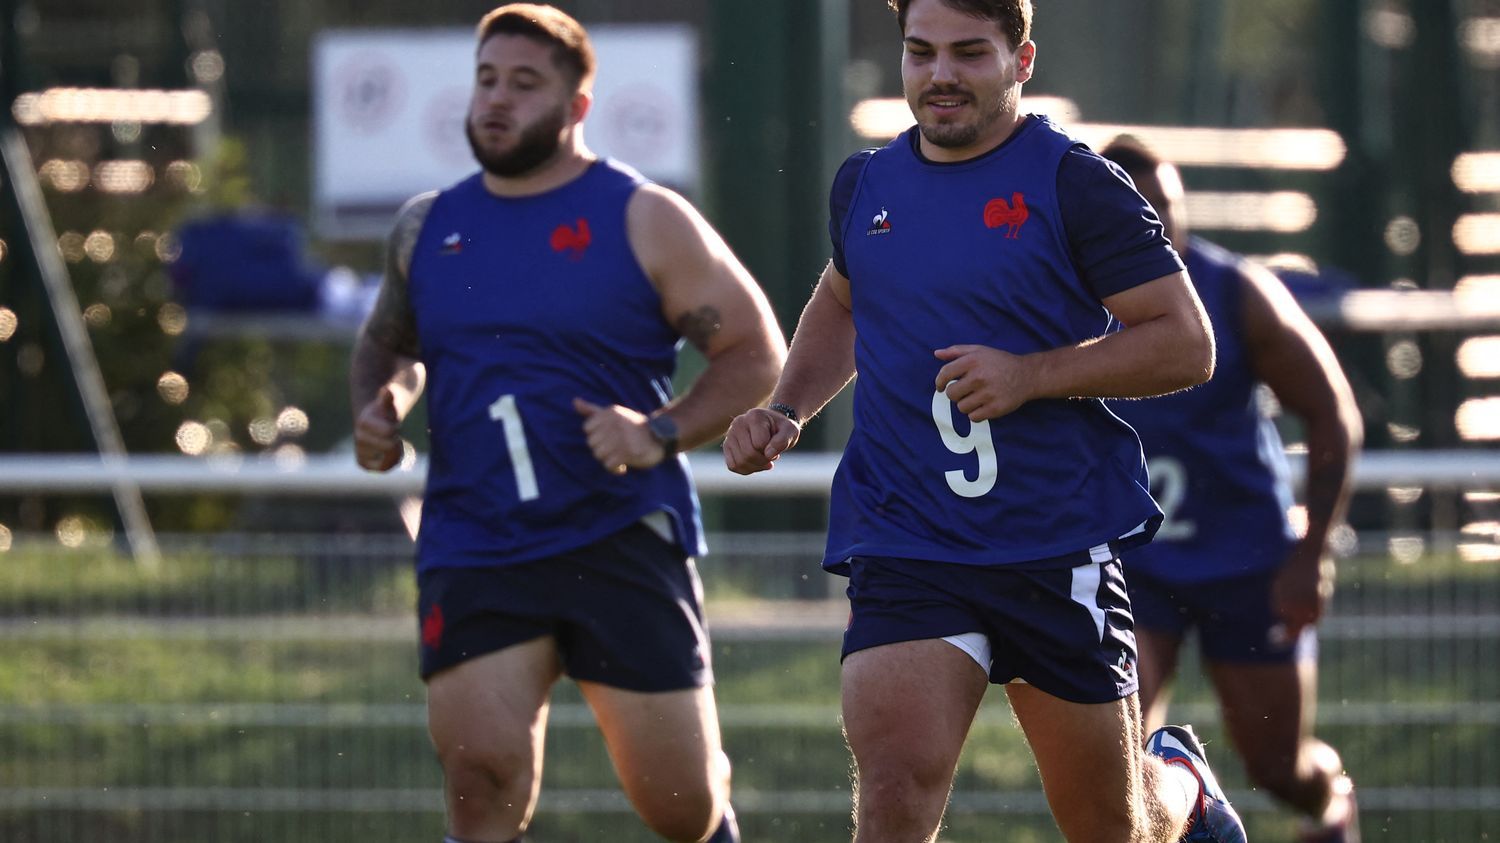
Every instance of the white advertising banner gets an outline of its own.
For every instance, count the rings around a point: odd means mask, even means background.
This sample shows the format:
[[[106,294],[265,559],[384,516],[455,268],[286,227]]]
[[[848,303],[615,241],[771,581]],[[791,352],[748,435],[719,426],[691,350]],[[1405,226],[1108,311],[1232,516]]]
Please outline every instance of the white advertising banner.
[[[332,30],[318,34],[313,57],[313,221],[320,235],[332,238],[378,238],[387,233],[397,208],[414,194],[451,185],[477,169],[462,128],[472,87],[475,44],[472,28],[431,30]],[[652,179],[691,193],[699,178],[697,51],[694,30],[682,24],[602,25],[589,27],[598,61],[594,106],[584,125],[586,143],[595,153],[624,161]]]

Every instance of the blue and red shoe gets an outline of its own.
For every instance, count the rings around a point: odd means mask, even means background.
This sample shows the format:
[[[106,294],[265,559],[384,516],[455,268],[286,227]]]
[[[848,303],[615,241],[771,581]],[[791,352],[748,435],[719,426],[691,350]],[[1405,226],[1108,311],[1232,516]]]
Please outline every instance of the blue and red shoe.
[[[1168,725],[1154,732],[1147,741],[1146,748],[1150,754],[1160,757],[1168,764],[1183,767],[1193,774],[1199,784],[1199,800],[1190,815],[1187,829],[1180,839],[1186,843],[1247,843],[1246,831],[1242,822],[1230,804],[1209,767],[1200,743],[1190,727]]]

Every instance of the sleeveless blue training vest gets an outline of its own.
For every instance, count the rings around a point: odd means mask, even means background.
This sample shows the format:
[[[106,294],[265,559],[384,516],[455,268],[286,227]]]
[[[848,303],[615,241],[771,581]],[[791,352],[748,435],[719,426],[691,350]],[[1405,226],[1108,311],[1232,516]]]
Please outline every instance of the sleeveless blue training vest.
[[[418,546],[418,568],[508,564],[549,556],[589,544],[656,511],[666,511],[687,554],[703,553],[699,507],[683,454],[650,470],[611,475],[593,458],[572,403],[574,396],[602,405],[618,404],[649,414],[670,400],[679,336],[663,317],[660,298],[636,260],[626,233],[626,206],[643,177],[615,162],[598,161],[573,182],[541,195],[508,199],[487,192],[479,173],[438,194],[416,243],[410,271],[410,295],[428,379],[431,455]]]
[[[825,568],[845,573],[850,555],[876,555],[975,565],[1034,563],[1078,564],[1148,540],[1161,516],[1149,495],[1141,449],[1134,433],[1098,400],[1037,400],[1002,418],[971,425],[933,385],[941,366],[933,351],[955,344],[981,344],[1020,354],[1073,345],[1108,332],[1112,318],[1073,266],[1055,191],[1061,157],[1078,142],[1044,118],[1031,118],[1006,143],[979,158],[952,164],[929,163],[916,155],[911,130],[882,149],[852,157],[845,168],[862,168],[838,234],[849,276],[857,340],[854,427],[833,484]]]

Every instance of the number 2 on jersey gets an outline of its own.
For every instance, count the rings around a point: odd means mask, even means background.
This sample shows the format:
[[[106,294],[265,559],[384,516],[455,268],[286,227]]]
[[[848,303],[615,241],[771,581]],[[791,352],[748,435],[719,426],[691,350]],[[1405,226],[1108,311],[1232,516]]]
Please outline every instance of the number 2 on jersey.
[[[519,500],[525,502],[539,497],[539,489],[521,418],[518,411],[514,395],[506,393],[489,406],[490,419],[500,422],[517,483]]]
[[[1177,517],[1186,497],[1188,486],[1187,471],[1183,463],[1173,457],[1155,457],[1146,461],[1152,492],[1164,514],[1164,520],[1155,537],[1165,541],[1181,541],[1193,538],[1196,533],[1196,522]]]
[[[969,480],[963,470],[950,470],[943,473],[949,487],[957,495],[967,498],[980,497],[992,490],[996,484],[998,473],[998,457],[991,437],[989,420],[970,422],[969,432],[965,435],[959,435],[954,426],[952,401],[942,392],[935,390],[932,401],[932,415],[945,446],[955,454],[976,453],[978,460],[978,470],[976,478]]]

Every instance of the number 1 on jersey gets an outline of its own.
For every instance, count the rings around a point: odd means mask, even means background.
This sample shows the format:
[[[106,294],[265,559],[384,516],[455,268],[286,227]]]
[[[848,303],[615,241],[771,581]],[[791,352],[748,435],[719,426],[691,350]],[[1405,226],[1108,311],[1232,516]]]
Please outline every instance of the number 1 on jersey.
[[[489,413],[491,420],[500,421],[517,483],[519,501],[535,500],[539,495],[538,484],[527,444],[524,427],[518,411],[514,395],[506,393],[489,406]]]
[[[952,403],[945,393],[935,390],[932,401],[932,415],[945,446],[955,454],[976,453],[978,458],[978,474],[973,480],[968,479],[964,471],[950,470],[945,472],[944,477],[952,491],[962,497],[973,498],[982,496],[994,488],[998,474],[998,459],[991,435],[989,420],[970,422],[969,432],[965,435],[958,434],[954,425]]]

